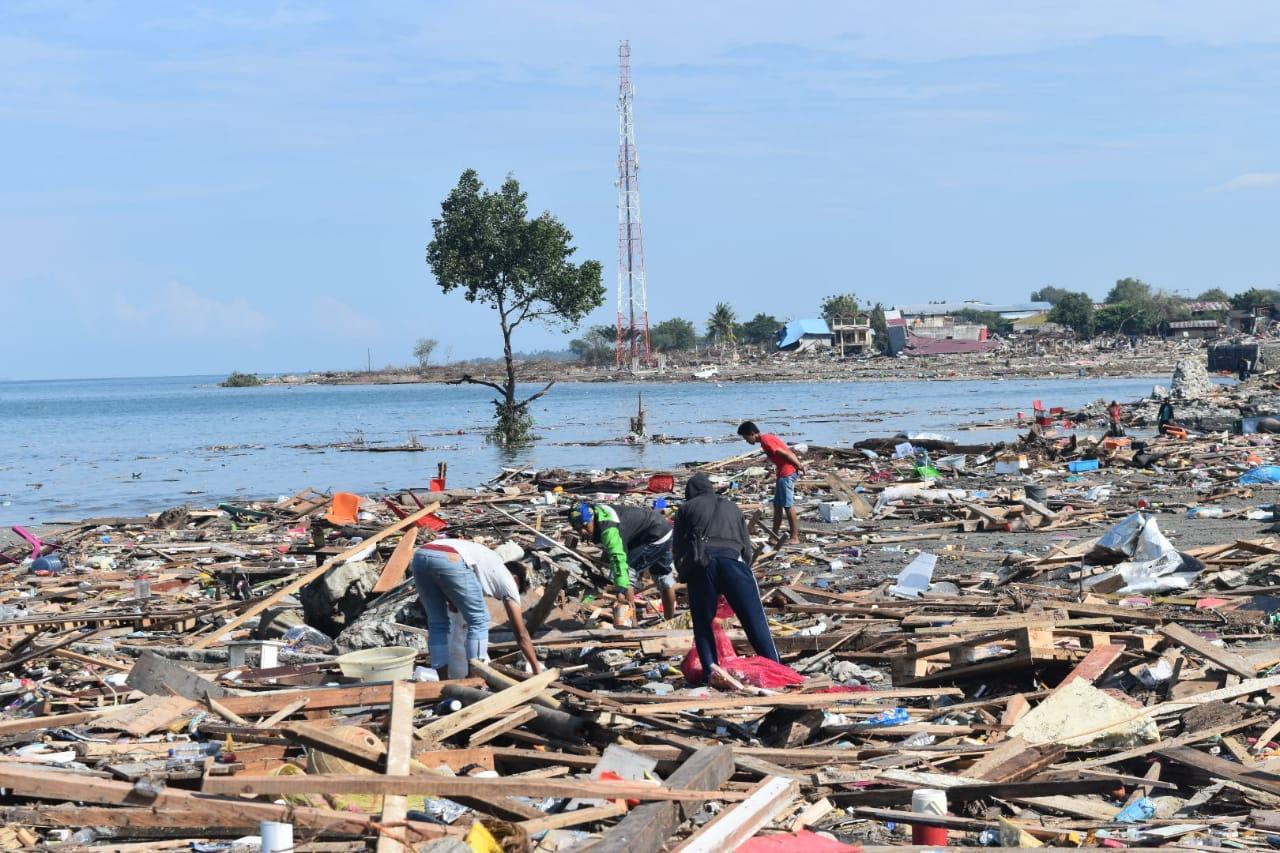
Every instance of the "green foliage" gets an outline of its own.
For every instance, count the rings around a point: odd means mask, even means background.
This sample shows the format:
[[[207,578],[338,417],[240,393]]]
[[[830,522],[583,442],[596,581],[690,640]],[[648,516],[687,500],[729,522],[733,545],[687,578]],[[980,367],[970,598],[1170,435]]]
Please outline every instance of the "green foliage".
[[[1229,303],[1232,298],[1224,289],[1215,287],[1205,291],[1196,297],[1196,301],[1200,301],[1209,302],[1213,301]]]
[[[570,349],[579,359],[588,364],[595,365],[602,365],[616,362],[617,336],[616,328],[608,325],[592,326],[582,338],[572,340],[569,345]]]
[[[782,329],[784,324],[774,316],[763,313],[757,313],[751,320],[737,326],[735,333],[738,340],[751,345],[769,345],[774,343],[777,338],[778,331]]]
[[[547,211],[530,220],[526,195],[514,177],[509,175],[498,192],[487,191],[475,171],[468,169],[441,205],[441,217],[432,220],[433,236],[425,256],[443,293],[461,290],[468,301],[490,306],[497,314],[502,335],[506,377],[502,385],[464,375],[459,381],[486,385],[501,393],[494,437],[500,444],[513,445],[529,441],[529,427],[520,428],[528,414],[528,405],[548,390],[550,385],[523,401],[516,401],[516,369],[512,346],[512,332],[527,320],[571,330],[605,300],[600,263],[591,259],[576,265],[569,260],[575,252],[570,231]]]
[[[887,320],[882,303],[877,302],[870,313],[870,324],[875,336],[875,346],[883,353],[887,354],[889,345]]]
[[[1082,338],[1090,338],[1094,332],[1095,324],[1095,311],[1092,298],[1082,292],[1068,292],[1058,296],[1049,315],[1049,321],[1070,329]]]
[[[673,318],[659,323],[652,328],[650,335],[651,346],[655,351],[668,352],[681,351],[691,349],[696,345],[698,338],[696,328],[692,322],[682,318]]]
[[[860,312],[860,308],[857,296],[851,293],[847,293],[828,296],[823,300],[820,306],[821,317],[829,321],[836,317],[843,316],[851,316]]]
[[[1040,289],[1031,293],[1030,300],[1034,302],[1047,302],[1056,307],[1062,299],[1073,294],[1073,292],[1066,289],[1050,285],[1046,285]]]
[[[421,338],[417,342],[413,350],[413,355],[418,361],[421,368],[426,368],[430,361],[432,355],[438,344],[437,340],[429,338]]]
[[[262,381],[256,374],[233,371],[223,382],[219,383],[220,387],[232,388],[249,387],[255,387],[263,385]]]
[[[1151,286],[1137,278],[1125,278],[1117,280],[1104,301],[1107,304],[1118,304],[1127,303],[1138,305],[1148,302],[1154,297]]]
[[[1280,291],[1268,289],[1251,288],[1230,298],[1231,305],[1234,310],[1251,310],[1260,306],[1269,305],[1280,303]]]
[[[708,337],[721,345],[735,342],[736,314],[728,303],[721,302],[717,304],[715,308],[708,318],[706,326]]]

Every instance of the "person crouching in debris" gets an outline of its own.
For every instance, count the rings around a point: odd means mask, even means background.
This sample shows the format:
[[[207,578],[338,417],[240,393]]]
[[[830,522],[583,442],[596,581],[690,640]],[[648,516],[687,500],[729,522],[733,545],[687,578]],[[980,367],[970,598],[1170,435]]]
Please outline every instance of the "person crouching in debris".
[[[1108,408],[1109,418],[1109,427],[1107,435],[1111,437],[1121,437],[1125,436],[1125,432],[1122,421],[1123,417],[1123,411],[1121,406],[1117,401],[1113,400]]]
[[[1164,434],[1167,427],[1174,426],[1174,408],[1170,399],[1166,397],[1162,401],[1158,411],[1157,422],[1157,430],[1159,434]]]
[[[785,510],[791,532],[786,544],[799,544],[799,524],[795,506],[795,484],[800,474],[804,472],[803,463],[778,436],[770,433],[762,433],[753,421],[744,421],[737,429],[737,434],[750,444],[759,444],[766,457],[775,465],[777,477],[773,502],[773,522],[772,529],[774,540],[781,544],[781,521]]]
[[[652,508],[622,505],[614,506],[582,502],[569,511],[569,521],[574,530],[602,547],[610,563],[612,582],[623,591],[628,605],[634,614],[635,601],[632,574],[650,573],[661,597],[664,618],[671,619],[676,611],[675,574],[671,545],[672,529],[664,514]]]
[[[470,659],[488,660],[487,649],[491,618],[485,597],[502,601],[519,648],[535,673],[543,671],[523,618],[520,596],[527,580],[524,567],[517,562],[524,554],[520,547],[508,542],[496,551],[468,539],[436,539],[416,550],[412,564],[412,576],[428,620],[428,640],[431,663],[442,678],[466,678]]]
[[[780,662],[763,607],[759,588],[750,566],[753,554],[745,517],[734,502],[718,494],[707,475],[698,472],[686,485],[686,500],[676,516],[673,546],[680,579],[686,583],[696,648],[706,674],[719,663],[713,629],[719,598],[723,595],[736,614],[752,647],[758,655]]]
[[[1250,376],[1250,371],[1252,366],[1250,359],[1242,356],[1238,362],[1238,379],[1240,382],[1244,382],[1248,380]]]

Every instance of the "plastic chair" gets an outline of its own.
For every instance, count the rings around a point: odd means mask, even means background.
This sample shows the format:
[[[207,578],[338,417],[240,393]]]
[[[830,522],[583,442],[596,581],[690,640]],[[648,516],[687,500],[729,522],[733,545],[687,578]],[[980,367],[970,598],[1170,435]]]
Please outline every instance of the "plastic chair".
[[[358,495],[351,493],[337,492],[333,495],[331,507],[324,519],[335,526],[342,526],[354,524],[358,519],[358,511],[363,498]]]

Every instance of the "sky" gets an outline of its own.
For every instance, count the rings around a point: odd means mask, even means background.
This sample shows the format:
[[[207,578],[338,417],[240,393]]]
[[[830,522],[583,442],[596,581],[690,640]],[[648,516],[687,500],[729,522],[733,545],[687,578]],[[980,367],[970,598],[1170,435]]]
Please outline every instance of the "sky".
[[[408,363],[417,338],[439,339],[438,359],[497,355],[501,340],[491,311],[439,291],[423,258],[440,202],[468,167],[494,188],[512,172],[527,190],[532,211],[550,210],[574,233],[577,260],[601,260],[609,300],[587,323],[609,323],[616,309],[617,41],[631,39],[651,319],[704,319],[717,302],[728,301],[743,320],[761,311],[786,319],[814,315],[822,296],[846,292],[887,305],[945,299],[1023,300],[1045,283],[1102,296],[1117,278],[1134,275],[1176,294],[1274,285],[1280,188],[1280,3],[1170,0],[807,2],[338,2],[6,2],[0,5],[0,288],[7,324],[0,341],[0,379],[293,371]],[[516,333],[520,350],[564,347],[565,334],[532,326]]]

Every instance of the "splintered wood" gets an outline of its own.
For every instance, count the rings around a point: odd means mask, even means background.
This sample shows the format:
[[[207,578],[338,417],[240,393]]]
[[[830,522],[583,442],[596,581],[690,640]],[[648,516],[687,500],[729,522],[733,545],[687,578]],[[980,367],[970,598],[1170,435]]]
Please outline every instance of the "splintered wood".
[[[1144,449],[1038,429],[1006,447],[894,436],[839,448],[809,446],[799,484],[802,546],[774,546],[766,535],[773,481],[756,450],[675,472],[619,471],[602,476],[509,469],[481,489],[411,490],[365,500],[354,525],[325,520],[332,498],[310,489],[283,500],[73,524],[46,537],[71,569],[45,578],[11,568],[0,641],[7,707],[0,719],[0,849],[30,849],[90,827],[103,849],[171,849],[258,833],[260,821],[291,822],[298,850],[433,851],[433,842],[470,843],[474,849],[708,853],[740,849],[878,849],[907,844],[887,823],[945,829],[952,843],[1095,847],[1103,844],[1265,849],[1280,829],[1280,647],[1271,625],[1280,605],[1280,541],[1237,505],[1201,518],[1187,508],[1249,497],[1238,474],[1271,460],[1270,444],[1239,437],[1150,438]],[[682,582],[676,619],[663,621],[656,591],[641,583],[636,625],[613,624],[618,596],[599,544],[568,529],[557,502],[677,503],[694,469],[712,476],[754,521],[758,594],[784,668],[760,661],[736,617],[716,624],[720,660],[711,684],[687,684],[695,632]],[[499,546],[529,579],[521,604],[543,671],[532,675],[504,613],[495,606],[486,659],[441,682],[430,672],[429,629],[410,571],[415,552],[437,532]],[[391,681],[364,681],[342,673],[342,652],[405,645],[416,658]],[[923,788],[945,794],[947,814],[911,812]],[[933,555],[931,574],[912,588],[905,570],[921,551]],[[1152,556],[1137,546],[1168,541],[1178,550]],[[1151,511],[1151,494],[1168,501],[1169,513]]]

